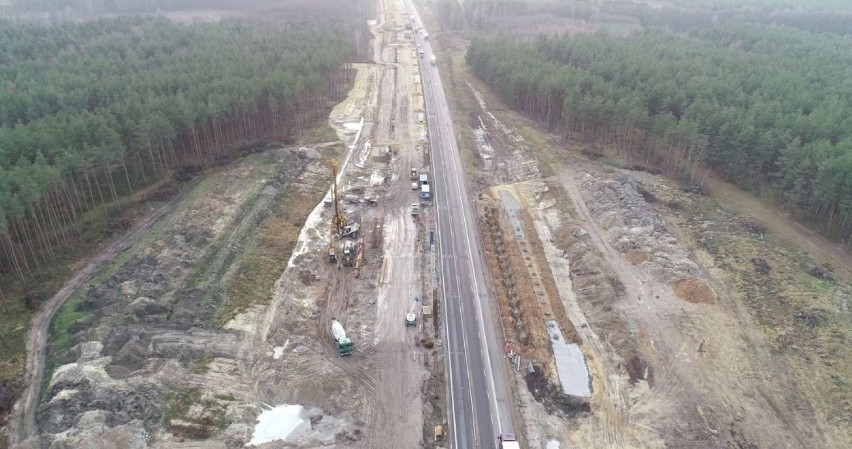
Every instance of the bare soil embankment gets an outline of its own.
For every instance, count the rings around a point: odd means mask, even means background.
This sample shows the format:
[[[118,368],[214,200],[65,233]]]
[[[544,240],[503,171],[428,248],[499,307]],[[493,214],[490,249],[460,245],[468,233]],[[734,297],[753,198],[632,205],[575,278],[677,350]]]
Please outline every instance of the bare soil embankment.
[[[531,149],[530,136],[538,133],[529,122],[509,112],[473,79],[467,84],[459,56],[453,62],[458,115],[469,127],[462,140],[481,187],[513,190],[534,228],[532,235],[545,254],[564,309],[575,328],[592,377],[591,413],[570,415],[555,411],[539,393],[555,380],[546,376],[531,389],[529,383],[517,382],[526,440],[536,447],[552,439],[584,447],[844,447],[849,444],[849,384],[836,381],[852,374],[852,356],[841,344],[849,338],[849,318],[844,312],[851,289],[841,268],[798,238],[790,239],[762,221],[763,213],[756,209],[757,220],[715,198],[684,192],[667,180],[643,171],[623,170],[612,160],[592,161],[582,155],[584,146],[545,136]],[[495,206],[493,197],[483,197],[480,204],[488,235],[484,237],[508,338],[519,341],[518,352],[539,360],[549,350],[539,342],[537,352],[525,348],[542,318],[525,309],[536,302],[531,287],[536,275],[525,271],[525,254],[517,247],[512,219]],[[552,177],[536,175],[531,160]]]

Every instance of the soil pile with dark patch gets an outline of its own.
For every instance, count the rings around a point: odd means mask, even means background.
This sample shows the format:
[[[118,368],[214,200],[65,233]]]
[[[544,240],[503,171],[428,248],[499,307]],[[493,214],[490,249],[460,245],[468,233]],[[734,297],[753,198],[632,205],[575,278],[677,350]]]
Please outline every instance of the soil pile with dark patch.
[[[717,297],[715,290],[704,280],[697,278],[688,277],[675,280],[671,285],[672,289],[678,297],[692,303],[711,304],[715,304]]]
[[[549,414],[555,414],[560,413],[568,417],[590,413],[591,409],[587,399],[568,395],[563,392],[560,386],[548,381],[543,371],[540,367],[536,367],[534,371],[526,375],[525,379],[528,389],[535,399],[544,406]]]
[[[303,285],[310,286],[314,284],[318,279],[318,278],[315,272],[310,270],[303,270],[305,269],[299,271],[299,278]]]
[[[629,250],[625,255],[626,260],[633,265],[637,265],[643,263],[649,259],[647,252],[639,250]]]
[[[759,257],[755,257],[750,260],[754,266],[755,271],[761,274],[766,274],[770,271],[771,267],[766,259]]]
[[[625,365],[625,368],[628,374],[630,384],[635,385],[640,380],[645,380],[649,385],[653,385],[654,376],[653,369],[646,361],[634,353],[627,361]]]

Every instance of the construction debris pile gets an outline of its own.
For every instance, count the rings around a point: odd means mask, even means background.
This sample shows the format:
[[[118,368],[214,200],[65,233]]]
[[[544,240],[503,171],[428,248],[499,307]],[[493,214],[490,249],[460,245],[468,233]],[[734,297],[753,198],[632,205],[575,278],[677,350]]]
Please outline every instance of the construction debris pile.
[[[614,247],[622,253],[631,255],[634,260],[650,261],[648,268],[652,269],[657,278],[667,282],[685,276],[697,276],[700,270],[684,248],[667,230],[664,221],[653,209],[641,192],[640,181],[632,174],[624,172],[617,175],[614,179],[602,180],[587,174],[582,178],[580,188],[591,214]]]

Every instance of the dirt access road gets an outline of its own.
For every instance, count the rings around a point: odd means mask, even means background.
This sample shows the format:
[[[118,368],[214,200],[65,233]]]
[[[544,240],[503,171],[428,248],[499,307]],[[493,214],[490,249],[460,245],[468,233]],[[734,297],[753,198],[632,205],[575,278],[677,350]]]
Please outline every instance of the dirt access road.
[[[425,126],[416,119],[422,109],[416,56],[410,31],[405,26],[408,19],[397,0],[379,1],[379,19],[373,24],[375,65],[361,69],[369,72],[368,83],[359,88],[366,91],[360,104],[341,105],[332,112],[332,124],[351,147],[342,166],[339,182],[343,195],[378,196],[377,206],[355,203],[342,205],[348,222],[361,224],[361,233],[354,241],[358,245],[359,261],[353,268],[327,262],[326,245],[342,243],[329,235],[329,210],[318,205],[305,225],[291,263],[276,284],[269,324],[263,340],[281,355],[272,363],[266,358],[253,368],[260,383],[258,399],[268,404],[297,403],[321,408],[327,417],[353,416],[352,430],[340,444],[353,447],[386,448],[390,440],[400,447],[417,447],[423,439],[425,422],[430,413],[422,392],[430,374],[426,366],[434,361],[434,352],[419,345],[422,338],[432,339],[429,320],[412,300],[417,297],[427,304],[432,300],[425,291],[423,239],[432,213],[427,205],[415,221],[408,212],[411,204],[418,201],[418,193],[410,189],[409,169],[428,166],[424,156]],[[351,357],[339,357],[331,341],[330,321],[333,317],[341,322],[357,348]],[[420,325],[407,327],[402,321],[413,305]],[[346,131],[363,118],[356,137]],[[309,445],[309,440],[289,442],[296,445]]]
[[[133,229],[110,242],[104,250],[90,261],[80,270],[63,284],[62,288],[47,301],[33,319],[27,338],[27,361],[24,379],[24,391],[16,404],[8,424],[8,441],[10,446],[20,443],[34,434],[35,426],[35,416],[44,375],[47,341],[52,320],[60,308],[71,295],[92,278],[95,273],[107,263],[134,244],[153,225],[167,213],[182,199],[183,195],[178,195],[146,216],[134,225]]]
[[[389,440],[400,447],[417,447],[423,438],[424,411],[421,390],[426,377],[424,362],[430,356],[418,345],[424,329],[422,315],[417,329],[403,325],[405,313],[420,308],[413,301],[415,297],[423,298],[422,254],[423,224],[429,220],[429,212],[425,208],[419,219],[413,219],[409,211],[410,204],[417,201],[417,192],[412,192],[408,175],[409,168],[421,168],[426,166],[422,153],[424,133],[423,126],[416,121],[418,99],[415,93],[418,79],[417,64],[412,40],[407,39],[405,14],[400,1],[384,0],[379,2],[379,22],[374,28],[375,50],[380,68],[379,100],[370,136],[372,148],[389,148],[392,155],[389,165],[382,167],[373,167],[373,172],[381,171],[385,179],[385,189],[378,208],[376,222],[382,224],[381,237],[383,258],[378,259],[375,299],[374,331],[371,342],[367,344],[370,367],[377,386],[370,405],[365,412],[364,440],[362,448],[386,448]],[[339,291],[333,296],[338,299],[351,293]],[[321,318],[321,326],[328,322]],[[374,269],[368,265],[365,270]]]
[[[427,378],[424,363],[430,356],[418,348],[423,329],[423,317],[420,313],[418,330],[403,325],[404,315],[411,310],[417,311],[420,305],[414,303],[414,297],[423,299],[423,224],[428,221],[429,214],[425,209],[422,217],[414,220],[408,211],[411,203],[417,201],[417,192],[412,192],[407,174],[410,167],[419,168],[426,166],[422,152],[424,133],[423,126],[416,122],[418,99],[415,94],[418,61],[414,55],[412,40],[405,39],[405,12],[400,1],[384,0],[379,2],[385,32],[374,31],[381,40],[380,52],[383,65],[383,86],[394,80],[391,91],[381,90],[379,109],[390,114],[380,114],[372,137],[377,146],[388,146],[397,151],[392,160],[389,184],[381,208],[383,227],[384,256],[381,263],[376,306],[375,360],[376,376],[379,387],[376,393],[376,404],[366,424],[365,448],[386,448],[388,440],[401,447],[419,447],[423,438],[424,413],[422,387]]]

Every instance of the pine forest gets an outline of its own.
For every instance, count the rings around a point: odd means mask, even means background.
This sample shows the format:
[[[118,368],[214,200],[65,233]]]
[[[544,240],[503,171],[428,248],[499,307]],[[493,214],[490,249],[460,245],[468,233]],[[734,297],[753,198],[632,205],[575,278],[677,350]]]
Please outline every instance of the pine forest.
[[[713,28],[699,28],[686,35],[651,29],[620,37],[602,32],[575,36],[543,36],[527,40],[501,38],[473,40],[466,57],[473,71],[510,105],[565,136],[578,135],[587,141],[611,143],[622,156],[638,163],[652,165],[688,184],[699,185],[709,169],[749,190],[765,194],[799,218],[847,244],[852,243],[852,118],[847,111],[852,110],[852,42],[846,36],[753,24],[731,24]]]
[[[354,60],[356,49],[342,32],[288,28],[284,31],[232,21],[215,24],[180,24],[157,18],[117,18],[76,24],[68,23],[48,27],[0,21],[0,211],[0,269],[25,280],[48,265],[92,223],[106,220],[106,206],[147,186],[152,186],[177,172],[227,160],[238,151],[270,141],[285,141],[293,129],[320,114],[348,88],[348,63]]]

